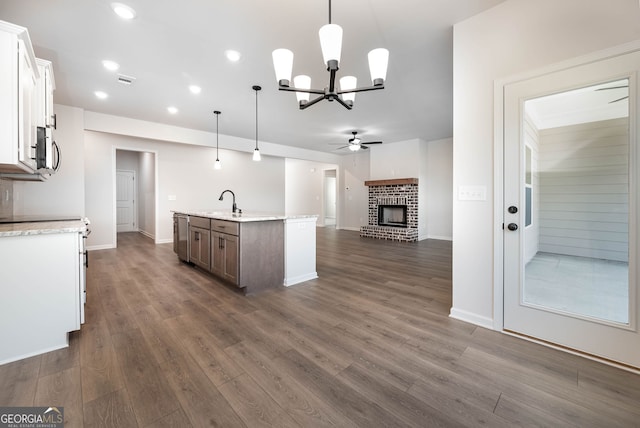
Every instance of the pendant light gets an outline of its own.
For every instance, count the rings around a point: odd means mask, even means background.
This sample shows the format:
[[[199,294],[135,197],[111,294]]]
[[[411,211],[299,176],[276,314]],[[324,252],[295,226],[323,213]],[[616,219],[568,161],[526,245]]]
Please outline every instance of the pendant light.
[[[221,113],[221,112],[216,110],[216,111],[212,112],[216,115],[216,160],[214,164],[214,169],[218,169],[217,170],[221,169],[221,163],[218,156],[219,152],[219,125],[218,120]]]
[[[256,143],[255,148],[253,154],[253,158],[252,156],[253,161],[260,161],[261,157],[260,152],[258,146],[258,92],[262,89],[259,85],[255,85],[251,88],[255,91],[256,97],[256,134],[255,141]]]

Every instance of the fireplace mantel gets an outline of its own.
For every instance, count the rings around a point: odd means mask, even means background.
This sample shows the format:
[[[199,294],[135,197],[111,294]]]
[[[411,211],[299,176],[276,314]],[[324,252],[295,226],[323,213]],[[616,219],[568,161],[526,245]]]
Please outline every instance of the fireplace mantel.
[[[402,178],[400,179],[373,180],[365,181],[365,186],[380,186],[401,185],[405,185],[418,184],[418,178]]]

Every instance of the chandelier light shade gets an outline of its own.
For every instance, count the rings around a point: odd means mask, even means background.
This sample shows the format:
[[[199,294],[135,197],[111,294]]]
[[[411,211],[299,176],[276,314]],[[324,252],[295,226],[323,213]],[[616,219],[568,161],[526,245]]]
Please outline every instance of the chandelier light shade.
[[[319,31],[319,35],[324,62],[330,70],[330,65],[334,60],[338,66],[339,64],[341,55],[343,30],[338,24],[328,24],[321,27]]]
[[[377,48],[369,52],[368,56],[369,66],[371,78],[373,85],[379,84],[383,84],[385,80],[388,66],[388,59],[389,53],[387,49],[381,48]]]
[[[294,77],[294,85],[295,87],[307,90],[311,88],[311,78],[306,75],[299,75]],[[297,101],[301,104],[305,104],[309,101],[310,95],[308,92],[296,92]]]
[[[219,159],[219,125],[218,120],[221,113],[221,112],[216,110],[216,111],[212,112],[216,115],[216,160],[214,164],[214,169],[218,170],[221,169],[221,163]]]
[[[276,78],[280,85],[288,86],[291,80],[293,64],[293,60],[294,56],[293,52],[287,49],[277,49],[272,52],[272,56],[276,75]]]
[[[343,100],[352,107],[355,100],[356,92],[347,92],[356,89],[357,85],[357,78],[354,76],[345,76],[340,79],[340,88],[343,93],[342,96]]]
[[[336,101],[348,109],[352,109],[356,93],[360,92],[384,89],[388,63],[389,51],[383,48],[373,49],[368,55],[372,86],[357,88],[357,78],[350,76],[346,76],[340,79],[340,88],[336,89],[336,74],[338,70],[341,57],[343,29],[338,25],[331,23],[331,0],[329,0],[329,23],[320,28],[319,35],[324,62],[330,75],[328,85],[323,89],[311,89],[309,80],[305,75],[296,76],[293,83],[294,87],[290,86],[293,66],[293,52],[287,49],[276,49],[272,53],[276,78],[279,86],[279,90],[292,92],[296,92],[299,108],[305,109],[323,100]],[[315,94],[316,98],[309,100],[311,94]]]
[[[259,85],[255,85],[251,87],[255,91],[256,101],[255,106],[256,104],[256,109],[255,113],[256,117],[255,138],[255,147],[252,158],[253,161],[260,161],[261,159],[261,155],[258,146],[258,92],[262,89]]]

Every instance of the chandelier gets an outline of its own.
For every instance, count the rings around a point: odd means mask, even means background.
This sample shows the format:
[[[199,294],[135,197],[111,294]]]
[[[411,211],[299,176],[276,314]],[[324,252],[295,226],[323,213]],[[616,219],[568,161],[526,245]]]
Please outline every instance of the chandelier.
[[[330,74],[328,86],[323,89],[311,89],[311,77],[304,75],[295,76],[293,80],[294,86],[290,86],[293,64],[293,52],[287,49],[275,49],[272,54],[276,77],[280,90],[285,91],[296,92],[300,110],[306,109],[324,99],[331,102],[336,101],[348,109],[352,109],[356,93],[360,92],[384,89],[384,81],[386,77],[389,51],[383,48],[372,49],[368,55],[372,86],[357,88],[357,78],[353,76],[345,76],[339,79],[339,88],[336,88],[336,73],[339,69],[342,44],[342,29],[339,25],[331,23],[331,0],[329,0],[329,23],[321,27],[319,31],[320,42],[324,61]],[[319,95],[310,101],[310,94]]]

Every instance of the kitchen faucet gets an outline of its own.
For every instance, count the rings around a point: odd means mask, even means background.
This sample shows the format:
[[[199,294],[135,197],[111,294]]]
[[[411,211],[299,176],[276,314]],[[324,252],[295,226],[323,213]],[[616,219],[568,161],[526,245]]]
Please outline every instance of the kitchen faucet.
[[[224,194],[227,192],[231,193],[232,197],[233,197],[232,210],[233,213],[236,213],[237,209],[236,203],[235,200],[235,195],[233,191],[227,189],[222,192],[219,198],[220,201],[224,200],[223,199]]]

